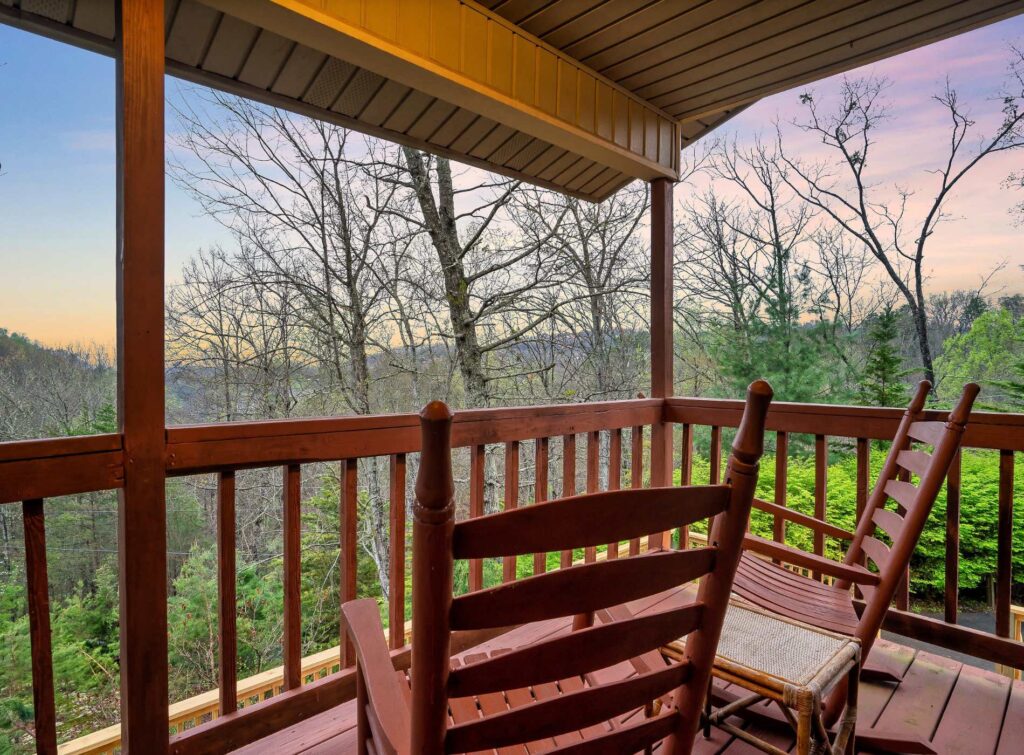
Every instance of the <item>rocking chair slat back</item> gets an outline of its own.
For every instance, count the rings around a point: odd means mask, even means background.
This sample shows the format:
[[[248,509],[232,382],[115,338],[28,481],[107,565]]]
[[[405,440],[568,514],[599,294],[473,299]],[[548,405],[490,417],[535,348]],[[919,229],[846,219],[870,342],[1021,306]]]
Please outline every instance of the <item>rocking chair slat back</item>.
[[[504,557],[531,553],[583,548],[606,544],[614,538],[631,539],[684,526],[715,516],[728,508],[730,499],[729,485],[695,487],[664,487],[628,489],[568,497],[547,503],[460,522],[455,525],[453,550],[455,559]]]
[[[871,514],[876,527],[880,528],[892,539],[896,539],[900,537],[904,524],[904,519],[896,513],[887,509],[878,508]]]
[[[938,445],[944,434],[947,424],[940,421],[917,421],[910,424],[907,433],[910,438],[923,443],[934,446]]]
[[[927,471],[932,461],[931,455],[922,451],[912,450],[899,451],[897,458],[897,462],[901,468],[921,478]]]
[[[887,458],[845,558],[847,564],[861,563],[866,555],[879,567],[880,583],[871,592],[871,597],[860,617],[856,634],[861,640],[866,655],[878,633],[887,610],[905,573],[942,484],[960,444],[979,387],[972,383],[965,386],[958,402],[946,422],[920,420],[931,384],[922,380],[894,438]],[[879,526],[892,540],[888,546],[873,535]],[[908,473],[918,476],[917,486],[900,478]],[[931,446],[931,453],[911,446],[916,442]],[[840,579],[836,586],[845,589],[850,584]],[[897,511],[886,507],[890,500],[896,503]]]
[[[714,568],[717,548],[711,547],[685,551],[661,551],[634,557],[587,564],[535,576],[455,598],[451,609],[450,620],[453,631],[508,626],[586,613],[653,594],[700,578]]]
[[[577,746],[559,735],[582,733],[586,752],[636,751],[670,735],[667,753],[690,753],[752,503],[771,388],[760,380],[748,390],[747,405],[733,446],[726,485],[645,490],[638,488],[543,502],[455,525],[450,445],[451,412],[441,403],[431,404],[422,412],[423,440],[413,527],[414,576],[409,752],[435,754],[502,748],[552,738],[569,753]],[[709,547],[697,550],[663,550],[577,565],[452,598],[454,559],[477,559],[592,548],[681,527],[710,518]],[[573,615],[574,632],[452,668],[449,660],[450,632],[460,629],[502,627]],[[697,579],[701,580],[694,604],[645,617],[604,610]],[[684,659],[678,664],[641,671],[619,681],[599,683],[600,674],[589,673],[652,653],[669,640],[686,636]],[[608,723],[674,690],[674,705],[665,713],[628,727]],[[454,716],[476,694],[483,717]],[[500,690],[528,690],[515,706]],[[483,704],[491,698],[510,701],[505,709]],[[597,611],[609,622],[592,625]]]
[[[649,615],[586,628],[539,642],[489,659],[453,670],[449,679],[449,695],[454,696],[476,695],[578,676],[625,661],[687,635],[702,623],[704,606],[698,602],[682,607]]]
[[[913,508],[918,498],[919,489],[911,483],[906,481],[896,479],[886,481],[884,491],[887,496],[895,501],[908,512]]]

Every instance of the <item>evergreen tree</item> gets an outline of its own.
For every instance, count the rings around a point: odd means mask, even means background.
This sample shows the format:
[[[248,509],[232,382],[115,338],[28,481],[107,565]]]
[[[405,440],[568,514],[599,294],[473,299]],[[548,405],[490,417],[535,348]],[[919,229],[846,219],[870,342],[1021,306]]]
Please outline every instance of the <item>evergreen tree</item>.
[[[901,406],[907,402],[907,387],[902,378],[908,374],[902,367],[902,360],[896,345],[898,317],[891,305],[887,305],[871,326],[868,334],[869,352],[867,362],[861,379],[860,398],[863,403],[876,406]]]

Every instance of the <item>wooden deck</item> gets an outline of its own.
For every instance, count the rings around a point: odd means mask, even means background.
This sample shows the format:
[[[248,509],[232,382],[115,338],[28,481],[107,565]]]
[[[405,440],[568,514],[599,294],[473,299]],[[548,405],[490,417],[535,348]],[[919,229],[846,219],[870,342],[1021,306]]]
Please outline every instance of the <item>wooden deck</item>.
[[[930,740],[940,754],[1014,755],[1024,751],[1024,684],[988,671],[880,639],[873,650],[874,662],[903,676],[900,686],[868,683],[862,684],[858,728],[874,726],[892,733],[910,733]],[[248,754],[263,753],[286,755],[294,753],[355,753],[355,705],[352,701],[235,752]],[[569,630],[568,619],[524,626],[462,655],[472,655],[502,648],[512,648]],[[694,752],[703,755],[722,753],[730,755],[757,753],[753,747],[719,730],[714,730],[710,741],[698,737]],[[682,588],[629,605],[635,613],[663,610],[689,601],[690,591]],[[755,728],[750,729],[783,749],[791,749],[792,739],[783,728]],[[631,676],[633,669],[624,664],[608,672]],[[544,751],[530,747],[529,752]]]

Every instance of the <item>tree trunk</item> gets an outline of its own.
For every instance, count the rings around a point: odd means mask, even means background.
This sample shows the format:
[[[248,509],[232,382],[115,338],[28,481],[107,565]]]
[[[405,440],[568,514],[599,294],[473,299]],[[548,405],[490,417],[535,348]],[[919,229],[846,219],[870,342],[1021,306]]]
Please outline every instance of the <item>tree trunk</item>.
[[[466,405],[473,407],[484,407],[488,405],[487,381],[484,370],[483,359],[470,300],[470,282],[463,264],[463,250],[459,238],[455,214],[454,191],[450,163],[446,158],[436,158],[437,195],[435,199],[427,166],[421,153],[409,148],[402,148],[415,190],[417,200],[442,272],[445,289],[445,297],[454,337],[457,361],[464,388]]]

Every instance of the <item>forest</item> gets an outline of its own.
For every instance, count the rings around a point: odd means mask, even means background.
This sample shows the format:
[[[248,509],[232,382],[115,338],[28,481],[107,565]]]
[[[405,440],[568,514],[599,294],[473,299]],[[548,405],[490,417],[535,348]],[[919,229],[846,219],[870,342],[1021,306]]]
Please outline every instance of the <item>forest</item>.
[[[647,188],[635,183],[597,206],[323,123],[208,90],[194,89],[169,104],[168,175],[229,233],[230,243],[197,249],[165,294],[167,424],[416,411],[434,397],[461,408],[627,399],[649,389]],[[1024,412],[1024,288],[996,290],[989,270],[955,290],[936,290],[929,281],[934,240],[955,216],[958,186],[976,167],[1024,147],[1024,59],[1011,49],[1002,101],[966,103],[949,84],[934,95],[949,140],[944,153],[913,188],[888,185],[876,157],[892,113],[884,78],[850,78],[831,96],[800,92],[801,117],[750,138],[724,133],[687,149],[675,207],[675,394],[737,398],[752,378],[767,378],[781,401],[901,406],[919,378],[933,382],[932,405],[946,407],[967,380],[980,381],[985,410]],[[118,706],[117,499],[106,491],[46,501],[55,676],[61,739],[69,739],[116,722]],[[103,346],[45,345],[0,328],[0,441],[117,431],[115,359]],[[167,481],[171,700],[181,700],[217,686],[215,479],[203,475]],[[281,487],[279,470],[248,470],[237,475],[239,676],[255,674],[281,664]],[[20,509],[0,505],[0,752],[32,749],[32,706]],[[303,651],[308,655],[338,642],[339,465],[304,466],[302,558]],[[987,452],[968,452],[963,458],[961,598],[984,606],[996,556],[997,461]],[[386,459],[367,459],[359,468],[358,593],[387,601],[389,553]],[[941,495],[912,567],[914,605],[924,609],[943,589],[944,505]],[[853,526],[856,463],[851,447],[830,447],[829,516],[838,526]],[[793,438],[788,482],[790,505],[813,514],[813,443]],[[486,511],[501,509],[504,484],[496,449],[487,455]],[[800,134],[821,141],[828,159],[808,163],[790,144]],[[697,434],[694,481],[708,478],[709,439]],[[534,469],[523,461],[521,501],[531,501]],[[762,463],[761,493],[772,496],[774,463]],[[1004,191],[1024,189],[1024,174],[1006,170]],[[1014,553],[1016,589],[1024,589],[1024,551]],[[970,109],[999,111],[982,128]],[[487,564],[486,582],[500,579],[500,564]],[[410,457],[406,506],[410,501],[416,458]],[[791,528],[791,543],[806,546],[800,528]],[[755,516],[753,528],[763,533],[771,524]],[[455,478],[466,478],[464,457]]]

